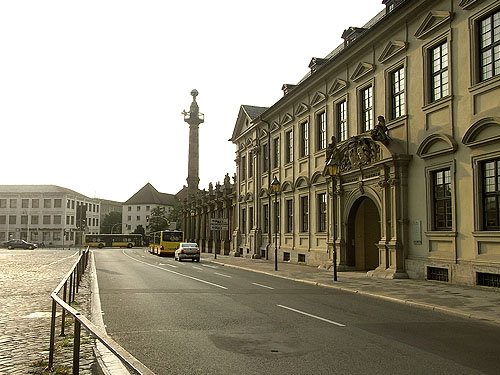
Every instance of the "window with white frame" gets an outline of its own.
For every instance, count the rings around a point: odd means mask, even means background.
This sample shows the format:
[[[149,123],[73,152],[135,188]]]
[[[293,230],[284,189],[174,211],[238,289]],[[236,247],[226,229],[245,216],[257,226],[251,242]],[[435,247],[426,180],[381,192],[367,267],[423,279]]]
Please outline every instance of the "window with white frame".
[[[268,204],[264,204],[262,214],[263,214],[262,227],[262,232],[264,233],[268,233],[269,227],[269,206]]]
[[[405,70],[403,66],[402,66],[394,70],[390,74],[390,89],[391,97],[390,118],[395,119],[405,115]]]
[[[304,157],[309,155],[309,125],[308,121],[307,121],[300,123],[300,157]]]
[[[430,102],[433,102],[449,95],[449,76],[448,65],[449,61],[448,56],[448,44],[446,40],[431,49],[429,54],[430,62]]]
[[[273,141],[273,168],[278,168],[280,164],[280,141],[279,137],[275,137]]]
[[[247,161],[246,157],[244,154],[241,158],[241,169],[240,173],[241,179],[242,181],[246,180],[247,174],[246,170],[247,164],[246,166]]]
[[[326,130],[327,126],[326,119],[326,111],[323,111],[316,115],[316,125],[317,135],[316,150],[319,151],[325,149],[327,144],[326,138]]]
[[[433,230],[452,230],[452,190],[451,172],[450,168],[439,170],[431,172],[432,180],[432,190],[433,226]]]
[[[292,233],[293,231],[293,201],[292,199],[288,199],[285,201],[286,205],[286,233]]]
[[[479,70],[480,76],[479,75],[480,82],[496,76],[500,75],[500,10],[496,8],[496,10],[479,20],[478,25],[479,47]]]
[[[481,199],[482,213],[481,218],[482,222],[481,229],[486,230],[496,231],[500,230],[500,157],[493,159],[487,160],[481,163]]]
[[[263,172],[267,172],[269,168],[269,151],[268,144],[266,143],[262,145],[262,159],[261,157],[262,163],[262,170]]]
[[[248,176],[249,178],[253,177],[254,162],[253,157],[254,159],[253,153],[251,150],[248,155]]]
[[[361,118],[362,132],[366,132],[374,128],[374,123],[373,125],[374,113],[373,86],[369,85],[361,90],[360,94],[361,96]]]
[[[285,137],[285,148],[286,146],[285,153],[285,163],[289,163],[293,162],[293,132],[294,131],[290,130],[286,132]]]
[[[309,230],[309,197],[307,196],[301,196],[300,199],[300,212],[301,216],[300,225],[300,231],[303,232],[308,232]]]
[[[327,214],[327,204],[326,193],[319,193],[317,196],[317,210],[318,214],[317,231],[320,232],[326,232],[327,220],[326,222]]]
[[[336,104],[337,131],[337,138],[339,141],[343,141],[347,140],[348,135],[347,128],[347,102],[345,99]]]

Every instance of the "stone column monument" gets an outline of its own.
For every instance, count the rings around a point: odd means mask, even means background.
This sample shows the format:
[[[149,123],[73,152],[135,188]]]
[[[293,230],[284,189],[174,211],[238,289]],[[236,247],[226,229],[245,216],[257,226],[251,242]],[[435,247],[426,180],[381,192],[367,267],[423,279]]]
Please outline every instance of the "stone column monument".
[[[204,123],[204,114],[199,112],[199,108],[196,99],[198,92],[195,88],[191,92],[193,99],[189,112],[183,111],[184,121],[189,124],[189,143],[188,166],[188,175],[187,179],[188,189],[188,194],[191,195],[198,191],[199,180],[199,124]]]

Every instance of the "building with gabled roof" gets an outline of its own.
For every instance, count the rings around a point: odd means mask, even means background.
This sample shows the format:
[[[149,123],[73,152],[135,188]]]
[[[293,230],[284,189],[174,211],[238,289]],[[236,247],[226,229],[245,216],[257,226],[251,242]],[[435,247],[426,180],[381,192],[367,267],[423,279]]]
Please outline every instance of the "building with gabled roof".
[[[164,207],[166,214],[170,213],[178,201],[175,195],[166,193],[161,193],[149,182],[127,200],[123,203],[122,218],[122,233],[130,233],[135,231],[138,226],[142,226],[147,234],[149,227],[149,222],[150,212],[156,207]]]

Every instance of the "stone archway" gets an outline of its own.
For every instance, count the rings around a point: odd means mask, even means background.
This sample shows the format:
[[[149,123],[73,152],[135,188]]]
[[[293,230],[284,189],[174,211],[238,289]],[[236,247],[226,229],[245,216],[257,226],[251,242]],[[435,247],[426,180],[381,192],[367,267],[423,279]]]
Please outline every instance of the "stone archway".
[[[356,200],[352,206],[348,216],[348,226],[346,254],[346,264],[349,269],[353,269],[359,271],[364,271],[373,270],[379,266],[379,251],[377,245],[381,237],[380,214],[376,205],[373,200],[366,196],[362,196]]]

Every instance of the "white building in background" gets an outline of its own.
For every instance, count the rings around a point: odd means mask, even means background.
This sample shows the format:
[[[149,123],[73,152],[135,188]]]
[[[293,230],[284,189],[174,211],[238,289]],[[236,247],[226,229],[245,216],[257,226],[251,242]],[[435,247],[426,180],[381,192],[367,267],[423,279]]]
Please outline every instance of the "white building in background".
[[[100,200],[89,198],[84,195],[69,189],[53,185],[0,185],[0,243],[9,239],[22,239],[39,243],[43,243],[47,246],[69,246],[81,243],[82,233],[99,233],[100,217]],[[79,229],[84,219],[85,223],[83,230]]]
[[[160,193],[149,183],[148,183],[133,195],[133,196],[123,203],[122,220],[122,233],[132,233],[140,226],[142,226],[147,234],[149,231],[149,218],[153,209],[157,207],[165,208],[165,213],[168,215],[177,203],[177,199],[175,195],[166,193]]]

